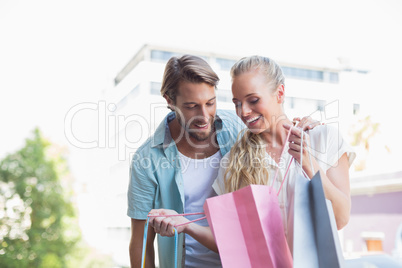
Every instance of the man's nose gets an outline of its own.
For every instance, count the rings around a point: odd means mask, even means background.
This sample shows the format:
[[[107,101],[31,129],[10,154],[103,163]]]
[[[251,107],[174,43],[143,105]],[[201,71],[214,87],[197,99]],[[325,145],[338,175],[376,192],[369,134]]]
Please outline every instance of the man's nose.
[[[208,120],[209,116],[209,114],[206,106],[201,106],[200,112],[199,116],[205,119],[206,120]]]

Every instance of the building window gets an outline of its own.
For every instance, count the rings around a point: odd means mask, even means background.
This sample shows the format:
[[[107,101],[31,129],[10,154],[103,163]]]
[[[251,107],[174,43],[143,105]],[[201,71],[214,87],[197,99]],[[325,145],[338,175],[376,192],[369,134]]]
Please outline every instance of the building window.
[[[221,89],[217,91],[217,98],[219,102],[223,102],[232,103],[232,95],[230,90],[223,89],[223,90]]]
[[[174,52],[158,50],[151,50],[150,54],[151,61],[156,62],[161,62],[166,63],[170,58],[175,57],[180,57],[184,55],[179,53]],[[203,59],[207,62],[209,62],[209,61],[208,57],[200,55],[194,55]]]
[[[320,111],[324,111],[325,105],[325,101],[321,100],[318,100],[317,103],[317,110]]]
[[[317,111],[324,111],[326,103],[326,101],[324,100],[317,100],[304,98],[290,97],[286,97],[284,104],[286,105],[284,109],[291,109],[296,111],[300,114],[311,114]]]
[[[225,95],[218,95],[217,97],[219,102],[224,102],[231,103],[231,98],[229,96]]]
[[[360,109],[360,104],[353,104],[353,114],[356,115],[359,113]]]
[[[285,104],[287,104],[290,109],[294,109],[295,107],[295,98],[293,97],[285,97]]]
[[[179,54],[167,51],[155,50],[151,50],[151,61],[163,62],[167,62],[171,57],[176,56]]]
[[[316,70],[299,68],[283,66],[281,68],[285,76],[291,78],[301,79],[317,81],[323,81],[324,79],[324,73],[325,72]]]
[[[329,82],[334,83],[339,83],[339,74],[335,72],[330,72],[329,75]]]
[[[236,63],[236,61],[228,59],[218,58],[216,58],[216,62],[218,66],[219,66],[221,70],[230,70],[232,66]]]
[[[157,82],[151,82],[150,85],[150,93],[153,95],[160,95],[161,85],[161,83]]]

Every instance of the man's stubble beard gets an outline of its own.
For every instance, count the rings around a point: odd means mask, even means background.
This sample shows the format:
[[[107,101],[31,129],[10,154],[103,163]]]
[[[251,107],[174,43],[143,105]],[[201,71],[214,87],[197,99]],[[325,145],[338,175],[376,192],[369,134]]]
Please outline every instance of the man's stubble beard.
[[[211,126],[211,129],[209,133],[205,136],[203,136],[197,135],[199,131],[195,129],[191,129],[185,125],[181,118],[179,114],[176,114],[177,118],[178,121],[180,125],[189,136],[200,142],[208,140],[213,134],[215,130],[215,126],[214,121],[215,123],[215,117],[211,118],[212,119],[208,122]],[[187,134],[186,137],[188,137]]]

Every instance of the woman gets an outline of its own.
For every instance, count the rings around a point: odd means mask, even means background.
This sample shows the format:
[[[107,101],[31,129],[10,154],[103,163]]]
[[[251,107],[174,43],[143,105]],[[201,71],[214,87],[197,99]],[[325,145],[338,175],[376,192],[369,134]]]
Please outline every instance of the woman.
[[[339,134],[338,130],[330,126],[318,126],[303,135],[303,163],[300,163],[301,157],[301,130],[297,128],[291,128],[292,123],[285,114],[283,105],[285,98],[284,76],[279,66],[271,59],[259,56],[254,56],[241,59],[231,68],[233,101],[238,115],[248,128],[229,153],[222,158],[219,174],[213,186],[218,195],[234,191],[251,184],[269,184],[273,180],[276,169],[279,168],[279,174],[273,186],[278,190],[290,158],[294,158],[300,166],[291,166],[284,188],[279,195],[279,199],[284,227],[290,249],[292,249],[293,234],[292,221],[287,219],[293,219],[293,202],[295,179],[304,172],[307,177],[312,178],[315,172],[320,171],[325,197],[332,202],[333,209],[338,229],[344,228],[349,219],[351,205],[349,179],[349,168],[355,157],[354,153]],[[179,226],[177,231],[187,233],[212,250],[217,250],[211,232],[208,227],[201,227],[195,224]],[[150,222],[158,233],[169,236],[173,235],[173,226],[188,221],[182,217],[168,217],[166,218],[153,218]],[[175,212],[164,210],[152,210],[152,214],[168,215]],[[291,134],[287,145],[285,140],[290,129]],[[285,150],[281,160],[281,153],[285,146]]]

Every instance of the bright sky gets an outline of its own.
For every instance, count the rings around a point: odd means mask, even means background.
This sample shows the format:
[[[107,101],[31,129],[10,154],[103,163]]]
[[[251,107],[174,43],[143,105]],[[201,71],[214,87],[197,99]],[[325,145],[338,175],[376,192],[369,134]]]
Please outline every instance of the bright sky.
[[[65,143],[64,132],[64,116],[73,105],[83,102],[97,102],[102,95],[102,91],[110,85],[114,76],[130,59],[144,43],[152,43],[240,55],[261,54],[277,59],[307,63],[332,62],[338,57],[348,58],[353,65],[360,68],[372,70],[379,90],[361,97],[373,96],[378,117],[391,117],[384,109],[398,103],[401,90],[400,76],[402,55],[401,50],[402,2],[398,0],[354,1],[347,0],[335,1],[310,0],[306,1],[245,1],[134,1],[116,0],[112,1],[96,0],[87,1],[79,0],[62,1],[46,0],[31,1],[25,0],[0,0],[0,114],[1,118],[0,145],[0,156],[13,151],[22,144],[23,140],[37,124],[47,136],[57,143]]]

